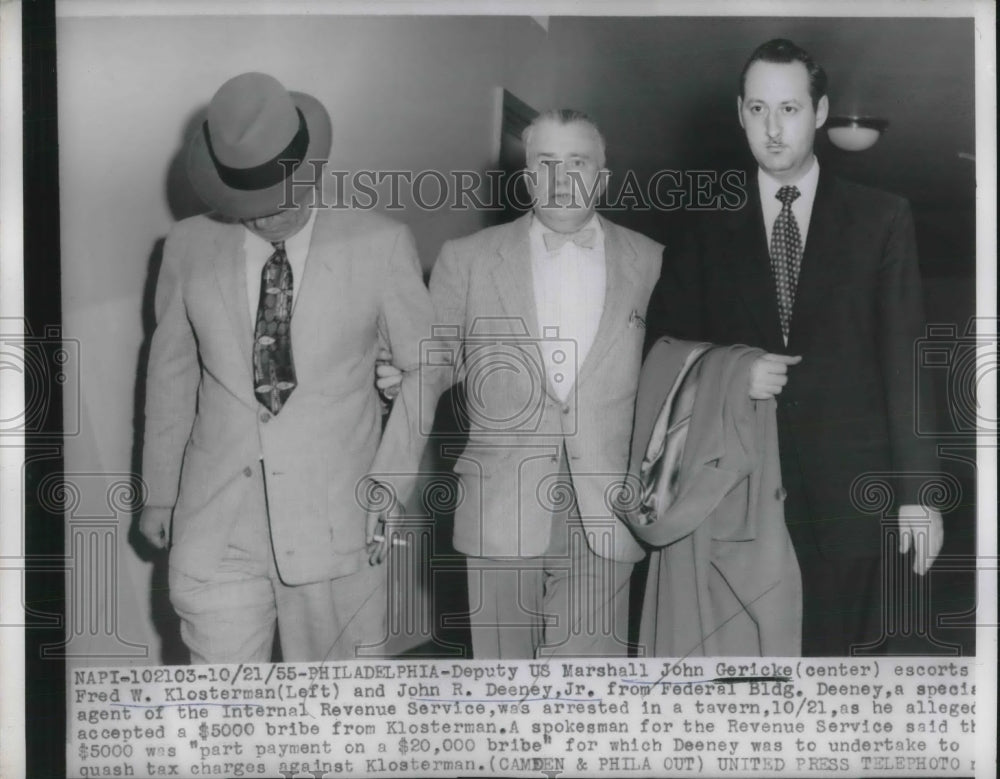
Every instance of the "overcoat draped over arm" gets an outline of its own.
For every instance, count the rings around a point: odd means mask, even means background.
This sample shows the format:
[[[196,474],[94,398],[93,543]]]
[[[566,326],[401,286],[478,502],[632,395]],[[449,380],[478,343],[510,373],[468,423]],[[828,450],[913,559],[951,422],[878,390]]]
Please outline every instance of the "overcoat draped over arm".
[[[637,399],[629,478],[634,498],[624,517],[637,537],[653,548],[641,620],[640,643],[646,655],[670,657],[699,656],[798,656],[801,652],[802,593],[799,566],[785,525],[774,400],[752,401],[748,395],[750,366],[764,352],[747,346],[716,347],[709,344],[664,338],[653,344],[642,370]]]

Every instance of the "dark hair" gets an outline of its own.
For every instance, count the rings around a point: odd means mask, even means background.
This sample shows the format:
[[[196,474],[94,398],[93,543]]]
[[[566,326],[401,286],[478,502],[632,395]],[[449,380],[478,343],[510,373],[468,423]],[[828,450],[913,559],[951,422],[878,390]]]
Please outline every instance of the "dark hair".
[[[745,84],[747,72],[754,63],[759,61],[784,64],[796,62],[802,63],[807,71],[809,82],[809,90],[814,109],[818,106],[819,99],[827,93],[827,75],[823,68],[804,50],[788,39],[772,39],[758,46],[751,55],[744,66],[740,76],[740,96],[745,98]]]
[[[527,154],[531,139],[538,125],[545,122],[552,122],[561,126],[577,123],[581,123],[590,127],[596,135],[599,151],[599,158],[597,162],[601,168],[605,164],[606,144],[603,134],[593,119],[584,112],[573,109],[549,109],[537,115],[522,132],[522,140]]]

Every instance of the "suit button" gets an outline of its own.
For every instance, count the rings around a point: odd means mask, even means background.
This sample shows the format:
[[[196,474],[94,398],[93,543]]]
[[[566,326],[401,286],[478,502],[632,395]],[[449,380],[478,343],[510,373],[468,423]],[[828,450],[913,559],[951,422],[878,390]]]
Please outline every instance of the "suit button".
[[[779,486],[776,490],[775,494],[775,498],[780,501],[785,500],[787,496],[787,492],[783,486]]]
[[[559,458],[556,456],[552,456],[549,460],[553,463],[557,463],[559,462]]]
[[[269,412],[265,411],[261,413],[259,418],[262,423],[266,423],[272,418]]]
[[[562,413],[565,415],[569,414],[571,410],[570,406],[566,405],[565,404],[562,408]]]
[[[243,469],[243,475],[248,478],[252,476],[253,470],[248,466]]]

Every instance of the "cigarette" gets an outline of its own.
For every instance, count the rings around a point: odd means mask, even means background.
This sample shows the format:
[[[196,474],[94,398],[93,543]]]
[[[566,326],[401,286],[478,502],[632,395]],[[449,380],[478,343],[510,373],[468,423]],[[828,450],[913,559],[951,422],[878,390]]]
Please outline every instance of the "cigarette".
[[[396,537],[393,537],[391,543],[394,546],[408,546],[409,544],[407,540]],[[386,540],[384,535],[375,535],[372,537],[374,542],[381,543]]]

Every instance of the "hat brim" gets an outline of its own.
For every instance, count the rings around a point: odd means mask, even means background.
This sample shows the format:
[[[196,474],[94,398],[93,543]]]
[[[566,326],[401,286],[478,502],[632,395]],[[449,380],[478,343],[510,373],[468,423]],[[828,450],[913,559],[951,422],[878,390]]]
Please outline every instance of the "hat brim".
[[[321,103],[310,95],[297,92],[288,92],[294,103],[304,116],[309,135],[309,142],[303,162],[290,177],[272,186],[257,190],[244,190],[231,187],[222,181],[211,158],[201,125],[190,139],[187,158],[187,173],[192,186],[203,202],[219,214],[236,219],[248,219],[275,213],[288,204],[289,180],[311,184],[319,172],[309,161],[328,161],[332,140],[332,124],[328,113]]]

